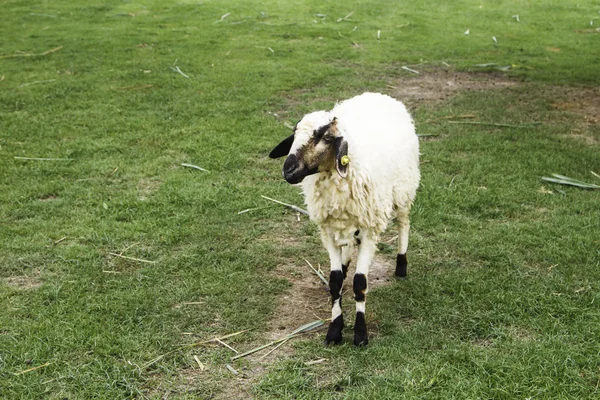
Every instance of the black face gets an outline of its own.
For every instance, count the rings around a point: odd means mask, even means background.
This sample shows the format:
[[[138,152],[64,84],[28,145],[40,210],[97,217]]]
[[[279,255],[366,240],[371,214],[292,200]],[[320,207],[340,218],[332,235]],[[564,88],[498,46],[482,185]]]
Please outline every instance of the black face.
[[[285,161],[283,168],[283,175],[287,182],[291,184],[299,183],[307,176],[317,173],[320,169],[329,167],[332,162],[334,154],[332,145],[334,138],[330,132],[330,128],[334,125],[334,121],[313,131],[313,134],[306,144],[299,148],[295,154],[290,154]]]
[[[287,182],[291,184],[295,184],[299,183],[307,176],[318,172],[318,166],[310,168],[304,163],[300,162],[296,154],[292,154],[287,157],[283,167],[283,174],[284,178]]]
[[[328,171],[336,165],[338,149],[343,148],[339,145],[344,143],[343,138],[334,136],[336,118],[332,122],[315,130],[311,138],[293,154],[289,154],[284,163],[283,168],[283,176],[288,183],[293,184],[300,183],[305,177],[316,173],[320,171]],[[288,154],[293,144],[295,136],[295,132],[276,146],[269,155],[272,158],[278,158]],[[347,146],[346,144],[344,155],[347,151]]]

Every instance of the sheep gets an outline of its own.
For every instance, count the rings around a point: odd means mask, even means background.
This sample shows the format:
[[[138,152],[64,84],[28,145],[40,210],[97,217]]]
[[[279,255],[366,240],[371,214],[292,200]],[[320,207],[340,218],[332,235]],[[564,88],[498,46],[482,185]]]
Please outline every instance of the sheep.
[[[354,345],[368,345],[368,335],[365,318],[365,304],[368,287],[368,271],[377,247],[380,234],[384,232],[392,217],[396,218],[399,228],[395,275],[404,278],[407,273],[407,253],[409,230],[409,211],[415,198],[420,179],[419,162],[419,145],[412,119],[402,103],[386,95],[375,93],[365,93],[339,103],[330,111],[318,111],[305,115],[296,125],[292,134],[276,146],[269,155],[271,159],[287,156],[283,166],[283,176],[288,183],[301,185],[310,217],[319,227],[323,244],[329,254],[331,266],[329,285],[332,303],[331,320],[325,340],[326,344],[341,344],[344,325],[341,304],[341,294],[355,244],[358,248],[357,264],[353,282],[356,316],[354,328]]]

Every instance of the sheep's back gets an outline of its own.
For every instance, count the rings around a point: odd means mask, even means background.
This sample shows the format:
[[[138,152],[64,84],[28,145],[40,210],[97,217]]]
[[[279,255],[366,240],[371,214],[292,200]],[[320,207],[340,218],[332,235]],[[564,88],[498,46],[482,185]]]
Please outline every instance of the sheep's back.
[[[411,117],[402,103],[388,96],[375,93],[366,93],[340,103],[332,110],[331,114],[337,117],[340,131],[348,143],[350,157],[355,166],[366,173],[383,177],[387,179],[394,179],[393,172],[399,170],[404,170],[408,168],[418,167],[418,141]]]

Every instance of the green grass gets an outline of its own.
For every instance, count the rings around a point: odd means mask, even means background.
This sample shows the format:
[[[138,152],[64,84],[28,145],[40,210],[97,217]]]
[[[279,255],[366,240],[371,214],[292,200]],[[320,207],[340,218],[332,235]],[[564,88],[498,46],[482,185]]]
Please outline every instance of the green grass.
[[[231,342],[242,348],[259,341],[278,297],[291,285],[271,272],[280,262],[295,262],[304,272],[303,257],[326,261],[315,226],[274,205],[238,216],[238,210],[269,205],[260,194],[301,205],[301,194],[280,178],[280,163],[266,159],[269,151],[288,131],[270,112],[293,124],[306,111],[331,107],[335,101],[367,90],[386,91],[386,85],[414,75],[401,69],[404,64],[422,71],[448,63],[456,70],[477,71],[481,62],[513,67],[505,73],[528,84],[508,89],[465,93],[439,104],[418,104],[414,111],[419,133],[442,135],[422,142],[423,179],[411,219],[410,278],[370,293],[367,319],[375,335],[367,349],[323,347],[320,336],[294,342],[295,356],[269,367],[252,390],[256,398],[458,398],[593,398],[598,396],[600,327],[600,222],[597,192],[553,185],[539,180],[553,172],[594,183],[589,171],[600,172],[598,125],[587,125],[575,114],[555,109],[553,102],[571,100],[560,85],[589,86],[599,85],[600,1],[494,2],[348,2],[278,2],[114,1],[105,3],[4,1],[0,37],[0,197],[0,398],[112,398],[145,397],[207,398],[222,394],[230,376],[220,370],[231,355],[223,348],[194,350],[211,369],[182,387],[181,380],[195,362],[189,351],[166,358],[145,371],[139,366],[191,340],[184,331],[206,338],[250,328],[254,331]],[[438,117],[474,113],[479,121],[511,123],[543,122],[540,126],[523,129],[451,124]],[[298,237],[299,243],[291,248],[266,239],[275,234]],[[143,264],[110,256],[131,246],[124,255],[156,262]],[[24,161],[13,157],[69,157],[72,161]],[[591,138],[591,143],[569,136],[574,128]],[[179,166],[185,161],[210,170],[206,173]],[[324,357],[328,362],[306,367],[304,361]],[[16,376],[17,372],[49,362],[49,366]],[[13,284],[17,276],[33,287],[26,289]],[[23,57],[21,51],[38,54],[63,46],[45,55]],[[169,69],[177,64],[189,79]],[[253,367],[241,360],[235,368]],[[542,184],[554,193],[540,193]],[[335,22],[353,11],[347,21]]]

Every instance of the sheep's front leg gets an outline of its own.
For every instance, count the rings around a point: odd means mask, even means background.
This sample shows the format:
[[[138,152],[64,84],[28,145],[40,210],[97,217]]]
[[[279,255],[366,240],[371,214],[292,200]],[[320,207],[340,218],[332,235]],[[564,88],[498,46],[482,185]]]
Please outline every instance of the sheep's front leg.
[[[329,253],[331,265],[331,270],[329,280],[329,285],[332,302],[332,309],[331,320],[325,340],[326,344],[339,344],[342,340],[342,332],[344,325],[341,304],[341,296],[344,277],[344,273],[342,267],[342,250],[335,243],[333,239],[330,235],[323,233],[322,238],[324,245]]]
[[[376,240],[371,238],[363,237],[358,252],[356,272],[354,276],[353,284],[353,288],[356,304],[356,318],[354,328],[354,344],[358,346],[368,344],[368,334],[366,325],[365,314],[366,296],[368,289],[368,274],[369,268],[376,250]]]
[[[397,277],[406,277],[407,273],[407,258],[406,254],[408,246],[409,232],[410,225],[409,222],[409,208],[402,208],[397,211],[397,221],[399,226],[398,239],[398,248],[396,264],[395,275]]]

